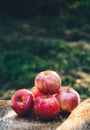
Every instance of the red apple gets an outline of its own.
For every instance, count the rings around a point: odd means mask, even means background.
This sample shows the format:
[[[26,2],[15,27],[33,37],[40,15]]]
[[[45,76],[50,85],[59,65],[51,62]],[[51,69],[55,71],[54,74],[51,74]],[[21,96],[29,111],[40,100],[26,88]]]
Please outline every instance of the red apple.
[[[31,92],[27,89],[20,89],[19,91],[18,89],[12,97],[11,100],[11,106],[12,108],[17,114],[21,115],[25,115],[29,113],[30,112],[33,105],[33,96]]]
[[[39,96],[44,96],[46,95],[42,93],[38,88],[34,87],[33,88],[32,86],[31,91],[34,97],[34,99]]]
[[[53,95],[49,96],[51,95],[47,96],[41,96],[36,98],[34,102],[34,112],[35,116],[39,118],[40,119],[45,120],[49,120],[54,118],[59,115],[60,111],[60,104],[56,97]]]
[[[48,94],[52,94],[57,93],[61,85],[61,79],[59,75],[58,76],[57,72],[50,70],[46,70],[48,71],[43,71],[38,74],[35,79],[35,87],[37,87],[42,93],[46,94],[50,93]]]
[[[64,111],[68,112],[72,112],[72,110],[73,110],[77,107],[80,102],[80,97],[77,91],[72,88],[68,87],[61,87],[59,90],[58,95],[57,93],[57,97],[60,103],[61,110]]]

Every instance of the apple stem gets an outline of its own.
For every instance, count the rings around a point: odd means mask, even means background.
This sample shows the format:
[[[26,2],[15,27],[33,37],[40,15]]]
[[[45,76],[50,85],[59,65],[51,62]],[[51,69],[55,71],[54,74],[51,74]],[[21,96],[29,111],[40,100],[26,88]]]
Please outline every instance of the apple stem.
[[[72,87],[68,86],[67,93],[71,92],[70,91],[70,88]]]
[[[55,70],[55,69],[51,64],[49,67],[48,65],[48,70]]]

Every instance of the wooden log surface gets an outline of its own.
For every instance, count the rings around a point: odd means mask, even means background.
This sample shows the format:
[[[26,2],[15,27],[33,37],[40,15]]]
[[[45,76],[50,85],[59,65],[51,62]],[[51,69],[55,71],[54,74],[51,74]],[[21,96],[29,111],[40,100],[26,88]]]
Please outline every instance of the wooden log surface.
[[[81,103],[80,102],[80,106],[79,104],[78,107],[74,110],[73,111],[67,119],[55,130],[90,130],[90,98],[86,100]]]
[[[63,114],[61,113],[58,117],[51,121],[40,121],[40,120],[35,118],[33,115],[34,114],[32,114],[27,117],[21,117],[16,114],[12,109],[10,103],[10,101],[0,100],[0,130],[54,130],[70,115],[68,114]]]
[[[90,98],[82,102],[78,106],[70,115],[65,113],[60,113],[60,115],[58,117],[51,121],[41,121],[37,119],[34,117],[32,116],[34,115],[30,115],[27,117],[21,117],[16,114],[11,108],[10,101],[2,100],[0,100],[0,130],[90,130]]]

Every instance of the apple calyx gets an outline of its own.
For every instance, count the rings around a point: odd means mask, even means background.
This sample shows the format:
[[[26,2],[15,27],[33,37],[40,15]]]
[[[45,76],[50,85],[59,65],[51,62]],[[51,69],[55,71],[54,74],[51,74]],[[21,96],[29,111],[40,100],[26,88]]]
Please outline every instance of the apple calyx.
[[[17,100],[19,104],[23,104],[24,101],[24,97],[21,97],[17,99]]]

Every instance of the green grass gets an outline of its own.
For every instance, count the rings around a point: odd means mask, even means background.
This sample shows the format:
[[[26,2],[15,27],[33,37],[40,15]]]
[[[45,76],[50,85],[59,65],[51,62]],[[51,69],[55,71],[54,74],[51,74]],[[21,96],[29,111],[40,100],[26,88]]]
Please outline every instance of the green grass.
[[[5,99],[9,99],[16,90],[22,88],[26,88],[30,89],[34,84],[34,80],[36,75],[41,71],[51,68],[59,73],[62,79],[62,86],[69,85],[70,85],[80,93],[81,98],[86,98],[90,96],[90,43],[82,40],[83,38],[79,41],[75,41],[71,42],[65,40],[65,37],[62,41],[59,37],[56,36],[55,31],[56,26],[53,27],[54,23],[52,23],[52,21],[47,20],[47,21],[46,25],[45,23],[39,23],[40,17],[37,21],[37,25],[33,19],[29,20],[18,19],[14,20],[9,18],[4,17],[0,22],[1,22],[0,27],[0,88],[2,89],[0,92],[0,97]],[[64,26],[61,27],[64,29],[59,30],[58,35],[62,34],[61,33],[61,30],[65,31],[65,30]],[[82,30],[85,30],[84,26]],[[51,25],[49,24],[51,23],[53,24]],[[51,33],[53,30],[53,34]],[[80,36],[82,35],[77,35]]]

